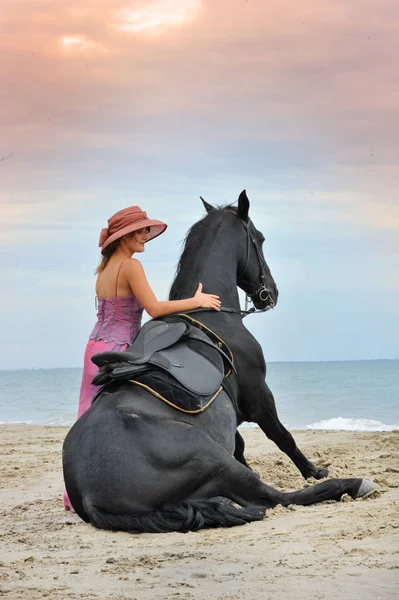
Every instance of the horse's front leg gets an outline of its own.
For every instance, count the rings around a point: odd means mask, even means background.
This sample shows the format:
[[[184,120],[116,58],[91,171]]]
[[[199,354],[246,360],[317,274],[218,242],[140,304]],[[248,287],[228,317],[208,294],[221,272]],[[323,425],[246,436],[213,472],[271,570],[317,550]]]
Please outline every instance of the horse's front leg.
[[[290,432],[286,429],[279,419],[273,395],[265,381],[262,381],[257,384],[251,385],[250,396],[248,390],[244,402],[240,405],[246,408],[242,411],[246,414],[247,420],[258,424],[269,439],[273,441],[293,462],[297,467],[305,479],[312,477],[316,479],[321,479],[328,476],[328,472],[327,468],[320,468],[306,458],[304,454],[299,450],[293,437]],[[242,446],[242,454],[245,452]]]
[[[244,439],[241,435],[237,429],[235,436],[235,445],[234,458],[239,462],[248,468],[252,470],[250,466],[247,462],[244,455],[245,445]]]
[[[252,471],[257,478],[261,478],[259,472],[253,471],[251,467],[247,462],[244,455],[245,445],[244,439],[241,435],[237,429],[235,436],[235,445],[234,458],[239,462]]]
[[[378,484],[361,478],[332,479],[310,486],[305,489],[283,492],[261,481],[253,472],[231,456],[222,446],[212,441],[199,430],[194,430],[190,436],[190,451],[194,460],[189,462],[192,466],[197,477],[197,484],[190,494],[190,499],[199,499],[219,497],[226,497],[244,507],[253,506],[271,508],[279,504],[286,506],[291,504],[308,505],[329,500],[339,501],[343,494],[347,494],[354,498],[367,497],[379,489]]]

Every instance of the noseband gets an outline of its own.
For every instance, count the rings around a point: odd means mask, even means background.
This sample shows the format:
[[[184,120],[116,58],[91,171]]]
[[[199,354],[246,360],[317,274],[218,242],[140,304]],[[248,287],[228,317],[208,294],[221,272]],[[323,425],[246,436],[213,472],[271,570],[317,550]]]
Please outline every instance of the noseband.
[[[265,285],[266,275],[264,265],[264,261],[255,239],[250,231],[251,219],[245,222],[240,219],[247,233],[247,253],[244,267],[237,277],[238,280],[243,277],[247,268],[249,262],[251,243],[252,242],[254,248],[258,259],[260,272],[259,275],[260,287],[252,291],[246,292],[245,303],[245,311],[241,311],[244,315],[256,312],[264,312],[273,308],[275,305],[271,295],[271,290]],[[254,307],[248,310],[248,304],[257,298],[263,302],[268,302],[268,305],[262,309],[257,309]]]

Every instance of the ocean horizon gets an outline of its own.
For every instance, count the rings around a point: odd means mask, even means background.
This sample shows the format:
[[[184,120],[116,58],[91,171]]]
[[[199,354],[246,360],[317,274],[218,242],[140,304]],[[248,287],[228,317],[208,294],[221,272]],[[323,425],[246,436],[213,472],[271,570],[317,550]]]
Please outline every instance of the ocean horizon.
[[[267,382],[274,395],[280,419],[288,429],[339,430],[356,431],[390,431],[399,430],[399,359],[374,359],[373,360],[268,362]],[[0,370],[0,424],[15,424],[69,426],[75,421],[77,409],[82,368],[71,367],[67,368],[37,368]],[[242,426],[254,426],[248,422]]]

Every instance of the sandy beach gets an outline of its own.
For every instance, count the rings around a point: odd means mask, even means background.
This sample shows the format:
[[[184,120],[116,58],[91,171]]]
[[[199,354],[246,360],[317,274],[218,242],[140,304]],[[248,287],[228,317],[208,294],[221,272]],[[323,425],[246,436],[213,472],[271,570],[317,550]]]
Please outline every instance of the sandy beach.
[[[399,598],[399,433],[369,433],[306,431],[293,432],[300,448],[316,462],[329,466],[331,476],[362,476],[378,481],[381,491],[369,499],[353,501],[345,497],[339,503],[326,503],[309,507],[278,507],[268,512],[264,521],[230,529],[207,530],[187,534],[137,535],[100,531],[84,523],[75,515],[64,511],[62,501],[61,446],[67,430],[63,427],[20,426],[0,426],[1,442],[1,535],[0,596],[14,600],[57,599],[142,600],[189,599],[210,600],[273,599],[387,599]],[[279,488],[289,490],[307,485],[287,458],[257,429],[243,429],[249,462],[265,481]]]

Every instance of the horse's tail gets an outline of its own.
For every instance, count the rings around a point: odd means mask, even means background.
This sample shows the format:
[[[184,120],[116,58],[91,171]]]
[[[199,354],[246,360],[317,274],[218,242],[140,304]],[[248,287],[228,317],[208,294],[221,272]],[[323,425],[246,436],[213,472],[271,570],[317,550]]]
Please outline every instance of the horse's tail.
[[[230,500],[220,497],[210,499],[190,500],[164,505],[155,511],[144,514],[127,514],[119,515],[107,513],[97,508],[93,507],[87,512],[92,525],[100,529],[128,531],[134,533],[152,533],[185,532],[214,527],[228,527],[242,525],[249,522],[263,520],[266,509],[258,506],[243,507],[233,504]]]

